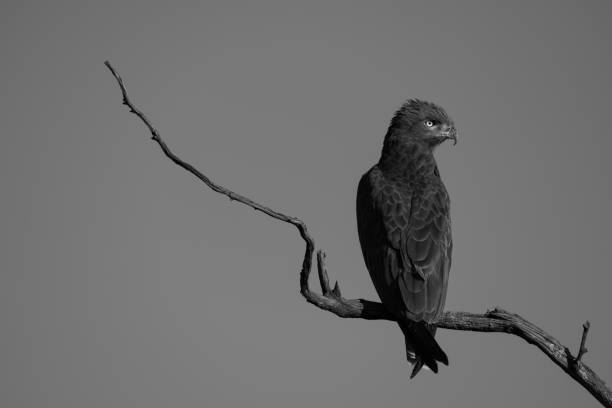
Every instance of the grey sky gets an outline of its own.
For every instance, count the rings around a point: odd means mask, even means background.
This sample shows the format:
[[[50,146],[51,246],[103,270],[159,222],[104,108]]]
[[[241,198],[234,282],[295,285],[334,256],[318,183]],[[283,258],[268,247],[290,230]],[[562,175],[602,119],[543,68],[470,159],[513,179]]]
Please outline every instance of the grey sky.
[[[584,360],[608,382],[612,382],[610,268],[612,218],[611,107],[610,2],[346,2],[169,2],[5,1],[0,8],[0,39],[2,79],[0,177],[2,214],[0,296],[0,405],[4,407],[348,407],[403,406],[428,407],[596,407],[596,401],[535,348],[509,335],[440,331],[437,337],[451,360],[438,376],[426,373],[410,381],[401,332],[393,323],[342,320],[309,305],[300,297],[297,276],[304,246],[294,228],[216,195],[162,156],[143,125],[121,105],[119,89],[102,62],[108,58],[124,77],[133,100],[151,118],[174,151],[221,184],[303,220],[328,257],[329,273],[347,296],[377,299],[358,246],[354,209],[356,183],[363,172],[378,160],[384,132],[395,109],[409,96],[440,103],[454,119],[460,131],[458,146],[443,145],[437,153],[440,170],[451,196],[455,249],[446,309],[480,312],[497,305],[525,316],[575,350],[585,318],[593,322]]]

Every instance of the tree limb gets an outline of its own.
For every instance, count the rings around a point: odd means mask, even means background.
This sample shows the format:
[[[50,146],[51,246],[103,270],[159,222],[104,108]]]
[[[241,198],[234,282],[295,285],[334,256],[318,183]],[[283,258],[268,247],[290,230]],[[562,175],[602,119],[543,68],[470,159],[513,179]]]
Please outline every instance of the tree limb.
[[[213,190],[278,220],[291,224],[297,228],[306,245],[300,276],[300,292],[307,301],[321,309],[326,310],[342,318],[357,318],[371,320],[383,320],[396,321],[381,303],[361,299],[347,299],[342,296],[338,283],[331,290],[325,262],[325,254],[322,250],[317,251],[317,269],[322,295],[310,290],[309,281],[315,244],[303,221],[274,210],[213,182],[197,169],[174,154],[169,148],[144,113],[134,106],[130,100],[122,79],[109,62],[105,60],[105,64],[115,78],[122,92],[123,103],[148,127],[154,141],[158,144],[165,155],[176,164],[192,174]],[[576,357],[572,355],[568,348],[538,327],[516,314],[496,308],[483,314],[447,311],[434,323],[435,327],[454,330],[481,332],[499,332],[513,334],[536,346],[549,358],[597,399],[605,407],[612,408],[612,392],[598,375],[580,360],[586,352],[585,342],[590,325],[588,321],[584,324],[580,348]]]

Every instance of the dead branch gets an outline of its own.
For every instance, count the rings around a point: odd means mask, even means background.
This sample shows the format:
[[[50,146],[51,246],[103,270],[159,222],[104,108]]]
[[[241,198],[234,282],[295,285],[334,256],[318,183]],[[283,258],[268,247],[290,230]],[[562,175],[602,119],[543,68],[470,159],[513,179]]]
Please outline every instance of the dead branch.
[[[395,320],[381,303],[360,299],[347,299],[342,296],[338,283],[331,290],[325,262],[325,254],[322,250],[317,251],[317,269],[322,295],[310,290],[309,281],[315,244],[303,221],[295,217],[291,217],[254,201],[213,182],[192,165],[182,160],[171,151],[144,113],[134,106],[128,96],[126,88],[121,77],[107,60],[105,64],[115,78],[122,92],[123,103],[148,127],[154,141],[158,144],[165,155],[176,164],[192,174],[213,190],[278,220],[291,224],[297,228],[306,245],[305,252],[300,273],[300,291],[306,300],[321,309],[326,310],[342,318],[355,318],[371,320]],[[483,314],[447,311],[434,324],[440,328],[455,330],[481,332],[497,332],[513,334],[536,346],[549,358],[597,399],[605,407],[612,408],[612,392],[598,375],[580,360],[586,352],[585,342],[590,325],[588,321],[584,324],[580,348],[576,357],[572,355],[569,349],[543,330],[516,314],[496,308]]]
[[[586,347],[585,348],[586,339],[588,332],[590,328],[590,322],[587,320],[583,325],[583,332],[579,349],[578,354],[576,358],[576,361],[580,361],[583,355],[588,351]]]

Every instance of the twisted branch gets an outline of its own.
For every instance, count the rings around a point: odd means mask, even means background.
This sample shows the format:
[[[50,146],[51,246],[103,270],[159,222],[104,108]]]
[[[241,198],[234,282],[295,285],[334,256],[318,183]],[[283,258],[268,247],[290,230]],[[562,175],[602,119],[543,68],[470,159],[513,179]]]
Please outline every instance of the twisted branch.
[[[380,303],[362,299],[349,299],[342,297],[338,282],[331,289],[329,283],[329,279],[325,263],[326,254],[322,250],[317,251],[317,270],[322,293],[313,292],[309,286],[309,277],[311,270],[315,244],[304,222],[300,219],[283,214],[213,182],[197,169],[174,154],[169,148],[144,113],[134,106],[130,100],[122,79],[109,62],[105,60],[105,64],[115,78],[122,92],[123,104],[147,126],[152,136],[152,140],[158,144],[165,155],[176,164],[192,174],[213,190],[278,220],[289,223],[297,228],[306,245],[300,276],[300,292],[309,303],[343,318],[355,318],[371,320],[396,320]],[[612,408],[612,392],[600,377],[580,360],[586,352],[585,342],[590,325],[588,321],[584,324],[580,348],[576,357],[556,339],[519,315],[496,308],[483,314],[446,311],[434,324],[439,328],[454,330],[482,332],[499,332],[513,334],[536,346],[549,358],[597,399],[605,407]]]

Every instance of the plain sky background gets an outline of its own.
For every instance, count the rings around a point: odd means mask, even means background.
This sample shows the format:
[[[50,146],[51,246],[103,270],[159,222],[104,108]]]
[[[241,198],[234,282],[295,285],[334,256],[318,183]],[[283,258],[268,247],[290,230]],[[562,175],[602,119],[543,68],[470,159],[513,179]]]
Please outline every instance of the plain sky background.
[[[299,294],[298,275],[304,246],[295,229],[214,193],[163,156],[140,121],[121,105],[119,88],[102,62],[108,58],[123,76],[134,103],[148,115],[174,151],[221,184],[305,221],[318,246],[327,250],[330,279],[339,280],[344,296],[377,299],[358,247],[354,207],[357,179],[378,160],[389,118],[407,97],[432,100],[446,108],[459,127],[459,144],[439,147],[436,158],[451,197],[455,247],[446,310],[482,312],[497,305],[524,316],[576,351],[584,319],[592,322],[585,362],[612,383],[611,322],[612,182],[611,143],[612,2],[603,0],[580,2],[339,2],[317,1],[240,2],[64,1],[50,2],[4,1],[0,7],[1,93],[0,210],[2,214],[0,292],[0,407],[96,408],[121,407],[455,407],[597,407],[597,401],[534,347],[513,336],[439,330],[438,338],[451,361],[437,376],[425,372],[410,382],[401,331],[391,322],[340,319],[305,302]]]

